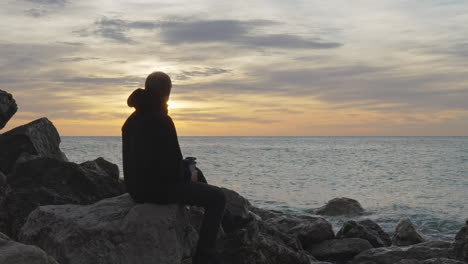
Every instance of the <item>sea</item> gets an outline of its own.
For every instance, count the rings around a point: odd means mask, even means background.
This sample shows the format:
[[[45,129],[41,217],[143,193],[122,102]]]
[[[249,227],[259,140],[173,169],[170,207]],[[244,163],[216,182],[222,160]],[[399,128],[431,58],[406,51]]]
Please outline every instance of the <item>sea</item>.
[[[197,165],[204,173],[209,183],[234,190],[249,200],[254,206],[297,214],[310,214],[310,210],[322,206],[328,201],[337,197],[346,197],[358,200],[367,212],[364,216],[351,219],[356,220],[367,218],[374,220],[387,232],[392,233],[400,219],[409,217],[423,235],[430,239],[452,240],[468,218],[468,137],[179,137],[181,148],[184,156],[192,156],[197,158]],[[118,165],[122,174],[121,137],[62,137],[61,147],[70,161],[79,163],[101,157]],[[325,217],[333,224],[335,232],[350,218],[344,217]]]

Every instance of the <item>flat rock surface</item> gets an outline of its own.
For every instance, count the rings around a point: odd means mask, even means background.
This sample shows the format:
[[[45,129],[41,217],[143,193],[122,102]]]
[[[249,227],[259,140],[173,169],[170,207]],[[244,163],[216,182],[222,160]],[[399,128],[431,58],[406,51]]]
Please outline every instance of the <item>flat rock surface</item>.
[[[7,236],[1,233],[0,234],[0,263],[5,264],[58,264],[52,257],[48,255],[42,250],[36,246],[26,245],[12,240]]]
[[[191,255],[195,246],[198,236],[193,227],[189,225],[188,217],[184,206],[174,205],[135,204],[127,193],[113,198],[108,198],[94,204],[85,206],[75,205],[42,206],[32,212],[20,233],[20,240],[27,243],[38,245],[58,260],[61,264],[96,263],[104,264],[125,263],[154,264],[169,264],[180,263],[183,258]]]

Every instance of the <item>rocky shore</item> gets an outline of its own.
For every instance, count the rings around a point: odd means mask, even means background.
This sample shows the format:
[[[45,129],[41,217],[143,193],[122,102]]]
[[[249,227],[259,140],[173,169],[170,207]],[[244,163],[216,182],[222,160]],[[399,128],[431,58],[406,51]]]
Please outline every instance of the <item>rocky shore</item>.
[[[13,129],[0,135],[0,263],[11,264],[23,263],[42,264],[59,263],[63,264],[96,263],[102,264],[127,263],[189,264],[198,238],[198,231],[203,215],[203,209],[178,205],[135,204],[125,191],[117,166],[101,158],[78,164],[69,161],[60,149],[60,137],[54,125],[45,117],[24,125]],[[358,201],[348,198],[335,198],[322,207],[311,210],[310,215],[293,215],[277,211],[261,209],[251,205],[248,200],[232,190],[224,189],[230,211],[238,218],[251,220],[242,228],[226,234],[222,229],[218,238],[218,250],[227,264],[303,264],[311,263],[388,264],[427,264],[431,263],[448,264],[468,263],[468,222],[461,229],[452,242],[427,240],[408,219],[402,219],[391,236],[372,220],[353,220],[366,213]],[[18,109],[12,95],[0,90],[0,129],[4,126]],[[349,219],[339,230],[334,230],[326,216],[346,215]]]

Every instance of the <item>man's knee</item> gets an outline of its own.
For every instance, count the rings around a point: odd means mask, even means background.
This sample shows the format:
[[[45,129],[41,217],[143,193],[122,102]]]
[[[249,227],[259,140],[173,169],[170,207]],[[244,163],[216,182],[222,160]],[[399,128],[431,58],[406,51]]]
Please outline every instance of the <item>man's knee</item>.
[[[216,191],[214,193],[213,201],[217,207],[221,207],[224,208],[226,204],[226,196],[222,189],[220,188],[216,188]]]

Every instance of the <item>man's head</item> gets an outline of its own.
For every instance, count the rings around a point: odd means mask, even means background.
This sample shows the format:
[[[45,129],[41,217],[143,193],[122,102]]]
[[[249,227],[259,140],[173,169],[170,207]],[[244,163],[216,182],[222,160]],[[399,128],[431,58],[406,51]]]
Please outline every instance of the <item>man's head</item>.
[[[172,83],[170,77],[166,74],[162,72],[158,71],[152,73],[146,78],[145,85],[145,89],[150,96],[156,99],[163,99],[167,101],[169,97],[172,85]]]

